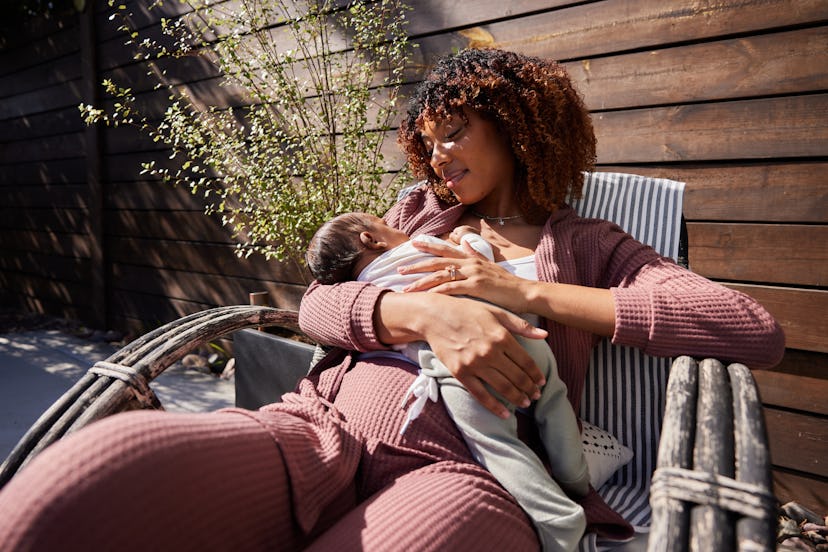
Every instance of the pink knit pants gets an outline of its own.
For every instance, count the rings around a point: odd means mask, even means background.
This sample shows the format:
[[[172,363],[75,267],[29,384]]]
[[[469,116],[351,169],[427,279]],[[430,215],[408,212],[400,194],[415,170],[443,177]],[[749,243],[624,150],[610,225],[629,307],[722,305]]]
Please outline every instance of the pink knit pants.
[[[472,458],[441,404],[430,404],[403,437],[397,434],[405,415],[398,402],[413,379],[412,366],[386,361],[383,365],[361,362],[343,376],[333,402],[320,398],[306,381],[300,393],[287,395],[284,402],[253,412],[231,409],[210,414],[126,413],[99,422],[50,447],[0,491],[0,550],[215,550],[219,551],[274,550],[536,550],[538,545],[531,524],[512,498]]]

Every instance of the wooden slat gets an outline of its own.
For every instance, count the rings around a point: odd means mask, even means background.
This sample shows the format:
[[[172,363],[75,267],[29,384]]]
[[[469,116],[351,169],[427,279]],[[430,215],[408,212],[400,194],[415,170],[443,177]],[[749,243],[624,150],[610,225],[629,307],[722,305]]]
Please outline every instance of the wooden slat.
[[[268,291],[287,284],[283,282],[257,280],[251,278],[229,277],[220,275],[178,271],[121,264],[112,264],[113,288],[191,301],[204,304],[219,305],[244,304],[249,301],[249,293],[255,291]],[[305,287],[291,284],[291,288],[301,297]]]
[[[689,257],[692,270],[709,278],[740,281],[787,284],[809,286],[828,286],[828,226],[767,224],[688,223]]]
[[[0,166],[0,186],[28,184],[57,184],[80,183],[84,182],[84,160],[79,158],[71,159],[40,161],[8,164]]]
[[[44,313],[69,320],[77,321],[88,323],[91,319],[91,311],[82,303],[68,304],[58,301],[52,299],[43,295],[33,296],[15,293],[16,291],[0,287],[0,298],[3,298],[3,304],[18,309],[23,312],[38,313]],[[2,275],[0,275],[0,281],[2,281]]]
[[[45,64],[38,64],[27,67],[15,73],[14,78],[0,79],[0,98],[26,93],[47,86],[55,85],[78,79],[80,75],[80,67],[73,55],[60,58],[55,59]]]
[[[0,120],[37,114],[46,111],[76,106],[83,101],[79,79],[38,89],[6,98],[0,104]]]
[[[110,183],[105,200],[107,209],[122,210],[130,209],[151,210],[203,210],[207,203],[201,195],[194,195],[187,186],[179,185],[173,185],[157,180],[137,180],[128,182],[115,181]]]
[[[90,254],[88,241],[84,233],[58,233],[39,230],[12,230],[4,229],[0,234],[0,245],[5,248],[14,248],[20,251],[33,251],[71,257],[87,258]]]
[[[820,156],[825,155],[825,144],[828,139],[828,120],[822,114],[828,112],[828,94],[753,100],[599,113],[593,117],[598,143],[598,160],[601,164],[701,160],[749,159]]]
[[[0,151],[0,165],[7,163],[35,162],[53,159],[57,160],[81,157],[85,151],[85,143],[83,131],[14,142],[4,144]]]
[[[114,236],[177,240],[187,240],[231,244],[237,243],[231,240],[232,230],[221,225],[221,217],[215,214],[207,215],[200,211],[180,212],[134,211],[119,211],[115,212],[107,212],[105,222],[108,234]]]
[[[16,187],[9,186],[0,188],[0,194],[7,205],[13,205],[24,209],[33,208],[46,208],[50,207],[57,208],[82,209],[86,208],[87,189],[82,185],[53,185],[48,184],[40,186],[28,185]]]
[[[33,275],[61,281],[83,283],[87,281],[91,273],[91,265],[88,258],[65,257],[37,252],[16,251],[5,249],[0,249],[0,270]]]
[[[593,2],[513,20],[483,25],[483,29],[493,36],[493,46],[554,59],[569,60],[729,35],[820,22],[828,18],[828,7],[820,0],[749,0],[733,3],[729,2],[689,4],[682,0],[664,0],[657,2],[646,0],[610,0],[602,2]],[[438,36],[420,41],[422,55],[427,56],[433,52],[450,52],[452,46],[464,46],[467,42],[457,35],[451,40]]]
[[[0,229],[29,230],[44,230],[61,233],[72,233],[83,232],[85,228],[85,211],[77,210],[48,208],[38,209],[33,208],[24,210],[11,207],[0,207]]]
[[[42,301],[46,303],[56,303],[73,308],[86,307],[89,296],[89,286],[83,283],[57,280],[42,277],[37,275],[17,273],[3,270],[0,274],[0,288],[5,289],[7,293],[11,293],[29,298],[33,301]]]
[[[828,421],[825,417],[809,416],[768,407],[764,409],[770,444],[772,462],[776,466],[791,469],[828,478]]]
[[[828,374],[828,354],[801,350],[787,349],[781,363],[772,369],[775,372],[779,372],[796,376],[802,376],[811,378],[824,379],[826,374]]]
[[[76,20],[48,21],[43,18],[31,18],[24,32],[12,38],[8,47],[0,53],[0,78],[12,78],[15,74],[28,68],[43,63],[47,63],[54,59],[77,52],[79,45],[79,28]],[[31,32],[31,23],[45,23],[42,29]]]
[[[252,255],[246,258],[238,258],[235,247],[229,244],[210,244],[182,241],[132,239],[116,237],[108,240],[107,257],[111,262],[208,274],[288,282],[310,282],[308,275],[294,266],[273,260],[267,262],[262,255]]]
[[[150,294],[137,292],[133,290],[113,289],[110,294],[110,300],[113,312],[119,317],[127,318],[144,321],[143,330],[149,329],[174,320],[182,316],[217,306],[223,306],[233,304],[233,302],[209,303],[203,303],[188,299],[172,298]],[[272,284],[268,286],[262,286],[258,291],[267,291],[270,295],[272,305],[294,310],[298,310],[298,301],[301,296],[293,286],[281,284]]]
[[[828,480],[812,477],[808,477],[804,474],[793,473],[778,469],[773,471],[774,487],[774,493],[781,504],[794,501],[816,512],[823,513],[828,512]]]
[[[693,164],[658,166],[601,166],[599,170],[633,173],[687,182],[684,201],[684,213],[688,220],[745,221],[817,223],[828,223],[828,179],[823,177],[828,171],[828,162],[796,162],[783,163],[743,163],[707,165]]]
[[[788,409],[793,409],[828,416],[828,379],[821,379],[765,370],[755,370],[753,375],[759,387],[763,404]],[[828,460],[828,449],[826,449],[826,460]]]
[[[825,315],[828,310],[828,291],[753,285],[732,283],[727,286],[750,295],[763,305],[779,322],[786,334],[786,347],[828,353],[828,319]]]
[[[808,29],[740,38],[602,58],[596,58],[568,63],[566,67],[590,110],[605,110],[663,104],[787,94],[825,90],[828,86],[828,26]]]
[[[0,141],[15,141],[39,138],[80,131],[85,127],[77,105],[59,109],[45,113],[12,118],[0,121]]]

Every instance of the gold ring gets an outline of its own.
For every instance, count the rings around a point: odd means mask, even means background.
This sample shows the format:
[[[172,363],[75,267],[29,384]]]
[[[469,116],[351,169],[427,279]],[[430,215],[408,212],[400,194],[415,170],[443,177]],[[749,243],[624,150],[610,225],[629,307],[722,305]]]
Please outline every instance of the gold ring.
[[[450,279],[451,281],[455,281],[456,280],[457,268],[455,265],[450,265],[446,268],[449,272]]]

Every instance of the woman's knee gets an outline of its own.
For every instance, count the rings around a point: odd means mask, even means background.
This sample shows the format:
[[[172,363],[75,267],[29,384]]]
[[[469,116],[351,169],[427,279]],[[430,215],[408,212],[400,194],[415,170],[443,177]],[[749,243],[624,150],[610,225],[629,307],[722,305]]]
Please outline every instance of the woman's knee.
[[[184,415],[152,412],[134,412],[113,416],[65,438],[46,450],[10,482],[0,495],[0,532],[15,549],[45,549],[67,542],[99,549],[151,548],[151,542],[118,541],[120,534],[143,535],[163,542],[164,546],[180,545],[180,549],[213,549],[221,543],[239,542],[242,549],[266,549],[262,542],[290,541],[293,531],[286,474],[268,434],[253,421],[237,415],[211,414]],[[252,547],[242,545],[250,539],[257,539]]]

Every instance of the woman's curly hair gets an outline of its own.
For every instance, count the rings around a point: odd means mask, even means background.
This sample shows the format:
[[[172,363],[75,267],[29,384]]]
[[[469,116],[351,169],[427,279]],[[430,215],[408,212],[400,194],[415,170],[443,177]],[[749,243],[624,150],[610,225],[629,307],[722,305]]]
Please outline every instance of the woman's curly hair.
[[[421,132],[425,121],[440,121],[458,113],[465,106],[494,122],[501,133],[507,137],[516,160],[516,192],[520,207],[527,220],[536,224],[542,223],[557,207],[571,198],[580,197],[583,180],[582,172],[594,167],[596,142],[589,113],[564,68],[556,62],[495,49],[470,49],[442,59],[419,86],[411,99],[407,115],[400,126],[398,140],[416,177],[428,180],[440,198],[450,203],[457,201],[430,165],[430,154],[423,143]]]

